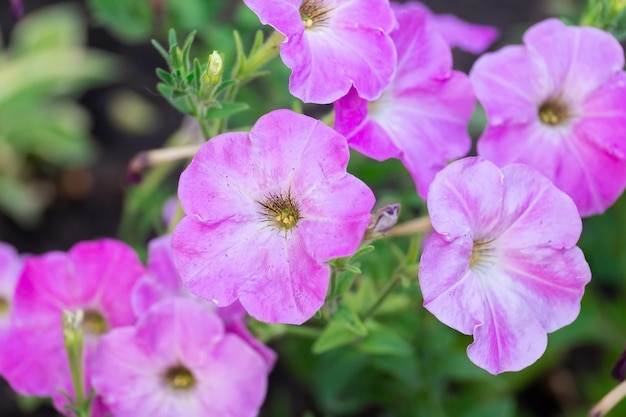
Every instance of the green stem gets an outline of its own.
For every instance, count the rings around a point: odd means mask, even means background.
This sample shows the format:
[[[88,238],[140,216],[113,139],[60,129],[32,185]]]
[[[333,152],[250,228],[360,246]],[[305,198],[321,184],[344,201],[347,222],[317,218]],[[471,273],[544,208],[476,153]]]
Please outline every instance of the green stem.
[[[374,302],[365,312],[361,317],[362,321],[365,321],[369,318],[373,316],[389,295],[394,289],[400,281],[401,275],[399,272],[396,272],[390,280],[386,284]]]

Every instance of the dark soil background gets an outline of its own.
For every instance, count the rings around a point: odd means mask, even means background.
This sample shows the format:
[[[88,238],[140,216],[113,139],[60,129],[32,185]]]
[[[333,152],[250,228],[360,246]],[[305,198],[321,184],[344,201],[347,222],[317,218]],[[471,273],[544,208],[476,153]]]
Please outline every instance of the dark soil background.
[[[92,131],[99,148],[99,156],[90,171],[68,171],[56,178],[57,196],[35,228],[26,231],[0,213],[0,240],[13,244],[20,252],[39,253],[51,250],[66,250],[78,241],[103,237],[116,237],[125,189],[124,177],[129,160],[139,151],[160,146],[180,125],[182,118],[156,91],[155,69],[165,63],[150,44],[132,46],[122,43],[102,29],[92,24],[89,31],[89,45],[123,57],[126,69],[115,84],[89,91],[79,100],[91,113],[93,124]],[[496,26],[501,30],[501,38],[491,49],[495,49],[510,41],[518,41],[523,30],[530,24],[560,11],[569,11],[568,3],[537,0],[432,0],[424,2],[434,11],[440,13],[453,13],[468,21]],[[129,89],[152,103],[160,116],[154,120],[153,134],[133,136],[117,129],[110,123],[108,108],[114,92],[122,87]],[[520,395],[520,400],[539,417],[548,416],[558,407],[559,399],[554,396],[550,381],[544,381]],[[271,378],[269,396],[278,395],[302,396],[287,379],[279,363]],[[26,415],[20,412],[11,390],[0,379],[0,417],[18,417]],[[3,38],[10,43],[13,22],[8,1],[0,4],[0,22]],[[569,359],[573,368],[593,362],[594,352],[582,349]],[[455,50],[455,66],[467,72],[471,66],[474,56]],[[79,197],[64,192],[68,183],[87,180],[87,189]],[[26,13],[59,1],[43,0],[25,0]],[[27,415],[34,417],[54,416],[58,415],[50,406],[42,405]],[[294,410],[294,416],[299,416],[311,403],[310,399],[302,398],[303,410]],[[372,409],[372,416],[381,415]]]

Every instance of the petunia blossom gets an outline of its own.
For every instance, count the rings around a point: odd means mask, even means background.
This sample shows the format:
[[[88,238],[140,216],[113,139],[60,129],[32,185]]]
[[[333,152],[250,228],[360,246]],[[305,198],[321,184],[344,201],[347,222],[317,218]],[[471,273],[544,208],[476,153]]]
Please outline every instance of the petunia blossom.
[[[230,305],[238,299],[249,314],[261,321],[299,324],[310,318],[323,304],[329,283],[330,269],[325,262],[333,258],[352,255],[358,247],[371,218],[370,212],[375,200],[372,192],[364,183],[346,172],[349,153],[346,139],[319,121],[287,110],[277,110],[260,118],[249,133],[229,133],[217,136],[202,146],[187,169],[181,174],[178,191],[181,204],[186,215],[178,224],[172,236],[173,259],[183,281],[193,293],[220,306]]]
[[[63,339],[62,312],[82,310],[84,314],[85,366],[86,395],[90,388],[91,357],[101,335],[115,327],[133,324],[135,320],[130,301],[130,289],[144,273],[144,269],[134,251],[124,243],[109,239],[97,241],[80,242],[67,252],[51,252],[38,256],[30,256],[26,258],[23,271],[15,291],[10,340],[3,351],[5,364],[4,376],[13,388],[23,395],[52,396],[58,409],[62,412],[67,401],[62,391],[72,396],[73,392],[68,361]]]
[[[13,308],[13,302],[15,289],[22,269],[23,261],[21,257],[11,245],[0,242],[0,375],[2,375],[6,356],[2,352],[9,342],[8,336],[10,331],[11,315]]]
[[[103,337],[94,357],[93,382],[95,388],[111,411],[112,417],[166,417],[177,416],[200,417],[208,416],[251,417],[256,416],[265,396],[269,369],[260,354],[237,335],[226,333],[223,324],[218,315],[194,300],[178,297],[162,301],[154,306],[133,326],[115,329]]]
[[[437,172],[446,166],[447,161],[466,155],[470,148],[471,142],[467,127],[475,102],[470,82],[465,74],[452,70],[452,56],[449,48],[434,29],[425,11],[413,4],[394,7],[399,26],[391,35],[398,52],[398,66],[396,74],[380,99],[370,102],[362,98],[353,90],[335,103],[335,129],[346,136],[351,147],[376,160],[399,158],[411,173],[419,194],[425,198],[430,183]]]
[[[259,352],[271,369],[276,361],[276,354],[266,346],[258,341],[248,330],[245,323],[246,315],[245,311],[238,301],[226,307],[217,307],[213,302],[203,300],[192,294],[183,284],[179,274],[174,265],[171,253],[171,235],[164,235],[150,241],[148,247],[147,273],[137,282],[132,290],[131,297],[134,310],[138,317],[142,316],[154,305],[163,300],[176,297],[189,298],[202,303],[208,309],[216,312],[224,323],[226,333],[232,333],[237,335]]]
[[[389,35],[396,23],[388,0],[244,0],[245,4],[256,13],[262,23],[270,25],[286,37],[280,46],[280,54],[283,61],[292,71],[289,87],[291,93],[305,102],[328,104],[345,95],[353,85],[359,95],[369,100],[377,99],[393,75],[396,63],[396,53]]]
[[[592,276],[582,252],[576,245],[582,229],[582,223],[573,201],[533,168],[522,164],[512,164],[501,169],[483,158],[467,158],[452,163],[437,175],[428,193],[428,208],[434,231],[424,248],[420,264],[419,279],[424,299],[424,306],[442,322],[464,334],[473,335],[474,341],[467,349],[469,358],[476,364],[494,374],[506,371],[517,371],[530,365],[542,355],[547,345],[547,334],[571,323],[578,315],[584,288]]]
[[[608,33],[592,27],[570,27],[555,19],[548,19],[531,27],[523,37],[524,45],[508,46],[494,53],[484,55],[474,65],[470,77],[479,100],[485,108],[489,123],[478,142],[478,153],[501,166],[516,162],[531,165],[549,178],[574,200],[582,217],[601,213],[614,203],[626,186],[626,75],[622,69],[624,65],[624,52],[618,41]]]
[[[449,14],[435,14],[426,6],[419,2],[412,2],[413,7],[420,8],[428,13],[429,19],[432,23],[435,29],[444,39],[450,47],[457,47],[473,54],[480,54],[486,50],[497,38],[499,34],[498,29],[492,26],[482,25],[470,23],[460,19],[456,16]]]

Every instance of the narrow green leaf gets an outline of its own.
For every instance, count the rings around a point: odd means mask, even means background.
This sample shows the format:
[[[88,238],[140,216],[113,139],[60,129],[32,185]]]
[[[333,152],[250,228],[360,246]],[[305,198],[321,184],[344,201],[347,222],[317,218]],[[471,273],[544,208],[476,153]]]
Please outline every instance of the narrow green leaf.
[[[249,109],[249,105],[247,103],[231,102],[223,102],[220,107],[215,106],[208,108],[205,117],[208,120],[213,120],[225,118],[239,112],[244,111]]]
[[[359,336],[365,336],[368,334],[368,330],[361,320],[357,313],[345,303],[341,303],[336,311],[333,315],[333,320],[340,324],[348,330],[355,334]]]
[[[235,85],[239,83],[239,82],[240,81],[231,79],[223,82],[217,87],[214,93],[214,96],[216,96],[225,89]]]
[[[152,38],[151,42],[154,48],[156,49],[169,65],[171,65],[171,61],[170,56],[169,54],[157,40],[153,39]]]
[[[164,82],[166,84],[171,86],[173,84],[173,80],[171,74],[168,72],[160,68],[156,68],[156,73],[160,80]]]
[[[332,321],[331,321],[324,330],[318,339],[314,344],[311,351],[315,354],[320,354],[350,343],[359,337],[346,329],[342,324]]]
[[[261,48],[264,42],[264,36],[262,31],[261,30],[257,30],[249,56],[252,56],[255,52]]]
[[[171,28],[168,33],[168,39],[170,50],[171,51],[174,46],[175,48],[178,44],[177,43],[177,38],[175,29]]]
[[[358,347],[363,352],[368,354],[377,355],[412,356],[414,352],[411,344],[404,339],[395,331],[391,328],[382,325],[370,320],[366,324],[369,333],[361,342]]]

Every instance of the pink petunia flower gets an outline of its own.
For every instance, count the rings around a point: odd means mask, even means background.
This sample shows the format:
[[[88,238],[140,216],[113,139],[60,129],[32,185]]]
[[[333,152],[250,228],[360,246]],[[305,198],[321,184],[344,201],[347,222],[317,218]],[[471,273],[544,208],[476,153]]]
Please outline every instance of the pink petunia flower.
[[[419,278],[426,308],[445,324],[465,334],[472,334],[475,340],[467,349],[469,358],[476,364],[494,374],[506,371],[517,371],[535,362],[545,352],[548,334],[572,322],[578,315],[584,287],[591,277],[590,269],[576,244],[582,229],[582,223],[572,200],[531,167],[521,164],[512,164],[501,169],[481,158],[467,158],[452,163],[437,175],[428,194],[428,209],[435,232],[426,243],[420,263]]]
[[[9,342],[10,320],[13,308],[13,302],[15,289],[22,269],[23,261],[21,257],[13,247],[7,244],[0,242],[0,375],[2,375],[5,364],[6,355],[4,355],[2,351]]]
[[[396,74],[380,99],[368,103],[353,90],[335,103],[335,129],[346,136],[351,147],[376,160],[399,158],[411,173],[419,194],[425,198],[430,183],[438,171],[445,167],[448,160],[464,156],[470,150],[471,140],[466,130],[475,102],[470,82],[465,74],[452,70],[452,58],[450,49],[432,27],[426,12],[413,4],[393,7],[400,27],[391,34],[398,52],[398,66]]]
[[[200,299],[191,293],[183,284],[179,274],[174,265],[171,253],[171,239],[169,234],[150,240],[148,247],[148,273],[136,283],[131,293],[132,305],[138,317],[143,315],[154,305],[161,301],[169,298],[180,297],[192,299],[202,303],[209,309],[216,312],[224,323],[226,333],[233,333],[240,337],[258,352],[265,360],[269,368],[272,368],[276,360],[276,354],[266,346],[258,341],[248,330],[245,323],[246,312],[238,301],[226,307],[217,307],[213,302]]]
[[[426,6],[418,2],[413,2],[412,5],[427,12],[432,23],[436,31],[443,37],[445,41],[451,48],[457,47],[473,54],[480,54],[486,50],[499,36],[499,32],[497,28],[491,26],[475,24],[464,21],[453,15],[449,14],[435,14]]]
[[[626,75],[622,70],[624,63],[624,53],[618,41],[609,34],[598,29],[589,27],[569,27],[555,19],[548,19],[533,26],[524,35],[524,46],[508,46],[494,53],[484,55],[475,64],[470,74],[479,101],[484,105],[489,122],[478,143],[478,153],[501,166],[516,162],[527,163],[548,177],[574,200],[582,217],[603,212],[617,199],[626,186]]]
[[[194,300],[182,298],[173,298],[159,302],[139,320],[136,326],[115,329],[103,336],[94,358],[93,375],[93,385],[111,411],[112,417],[168,417],[177,416],[200,417],[208,416],[251,417],[256,416],[265,396],[269,369],[261,355],[238,336],[225,332],[223,323],[216,314]]]
[[[181,204],[186,215],[177,226],[172,236],[173,257],[183,281],[195,295],[225,307],[238,299],[249,314],[261,321],[300,324],[311,317],[323,304],[329,283],[330,269],[324,262],[334,258],[352,255],[358,247],[371,218],[370,213],[375,200],[372,191],[359,180],[346,172],[349,153],[345,138],[315,119],[286,110],[277,110],[260,118],[249,133],[227,133],[213,138],[200,149],[189,166],[181,175],[178,191]]]
[[[67,401],[60,391],[73,395],[69,366],[63,340],[62,311],[84,311],[86,395],[90,388],[89,377],[93,352],[102,334],[115,327],[133,324],[135,320],[130,301],[130,289],[145,272],[143,267],[134,251],[122,242],[105,239],[100,241],[82,242],[74,246],[68,253],[54,252],[26,258],[23,271],[15,292],[13,316],[9,342],[4,351],[6,367],[4,376],[14,389],[21,394],[40,396],[52,396],[58,409],[62,411]]]
[[[359,95],[369,100],[377,99],[392,77],[396,63],[396,53],[388,34],[396,25],[388,0],[244,0],[245,4],[256,13],[262,23],[270,25],[285,36],[280,52],[283,63],[292,70],[289,89],[291,93],[305,102],[325,104],[331,103],[346,94],[351,86],[355,87]]]

